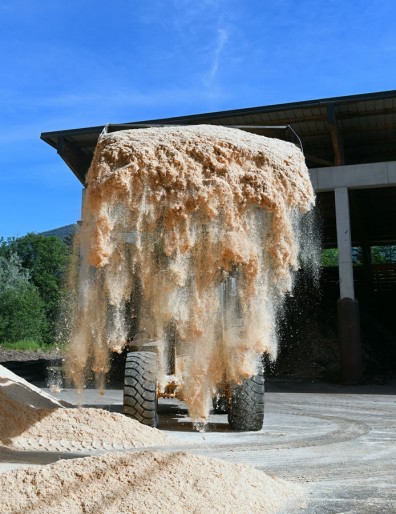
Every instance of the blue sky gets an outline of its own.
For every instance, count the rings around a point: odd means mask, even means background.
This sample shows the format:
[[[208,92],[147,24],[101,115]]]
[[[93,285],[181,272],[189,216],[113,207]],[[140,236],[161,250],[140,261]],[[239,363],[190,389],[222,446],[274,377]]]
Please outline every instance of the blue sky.
[[[40,132],[163,117],[396,89],[396,2],[392,0],[316,0],[0,0],[0,62],[2,73],[0,84],[0,236],[21,236],[30,231],[39,232],[75,222],[80,214],[81,185],[52,148],[39,139]]]

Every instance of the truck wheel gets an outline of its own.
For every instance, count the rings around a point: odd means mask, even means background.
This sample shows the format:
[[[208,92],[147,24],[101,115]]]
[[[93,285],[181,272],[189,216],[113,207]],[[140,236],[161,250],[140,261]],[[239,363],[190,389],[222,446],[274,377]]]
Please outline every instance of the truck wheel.
[[[258,368],[257,374],[245,380],[239,385],[232,386],[232,390],[229,408],[228,421],[231,429],[235,431],[258,431],[262,429],[264,418],[264,372],[262,364]]]
[[[157,354],[153,352],[139,351],[127,354],[125,369],[124,388],[124,397],[123,401],[124,407],[123,411],[125,415],[134,419],[145,425],[152,427],[156,427],[158,423],[157,406]]]

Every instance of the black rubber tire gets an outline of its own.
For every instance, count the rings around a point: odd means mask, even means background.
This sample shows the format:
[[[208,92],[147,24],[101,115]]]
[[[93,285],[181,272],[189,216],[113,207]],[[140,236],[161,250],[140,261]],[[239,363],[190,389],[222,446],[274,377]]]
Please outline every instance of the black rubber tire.
[[[228,420],[231,430],[238,431],[257,431],[262,430],[264,418],[264,370],[261,364],[258,367],[257,374],[245,380],[239,385],[232,386],[232,395],[230,401],[228,416]]]
[[[125,415],[134,419],[147,426],[154,427],[158,426],[157,401],[157,374],[158,368],[156,352],[136,351],[127,354],[125,367],[124,388],[123,411]]]

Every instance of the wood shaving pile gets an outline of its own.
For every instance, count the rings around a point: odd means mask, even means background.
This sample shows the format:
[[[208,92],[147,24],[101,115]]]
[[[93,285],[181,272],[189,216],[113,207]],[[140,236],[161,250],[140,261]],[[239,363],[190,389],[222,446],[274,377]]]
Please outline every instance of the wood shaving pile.
[[[85,452],[105,450],[118,450],[139,447],[144,447],[168,444],[173,440],[166,435],[156,429],[145,426],[136,421],[117,413],[111,413],[105,410],[89,408],[69,409],[64,408],[46,409],[37,409],[11,399],[6,394],[0,390],[0,444],[16,450],[27,450]]]
[[[302,504],[304,491],[299,487],[274,478],[247,466],[226,463],[183,453],[163,453],[150,451],[128,454],[113,454],[63,461],[36,469],[25,469],[15,470],[0,475],[1,513],[23,513],[58,514],[95,513],[118,514],[124,513],[151,514],[159,513],[186,514],[191,513],[248,514],[257,513],[262,514],[279,513],[290,505]]]

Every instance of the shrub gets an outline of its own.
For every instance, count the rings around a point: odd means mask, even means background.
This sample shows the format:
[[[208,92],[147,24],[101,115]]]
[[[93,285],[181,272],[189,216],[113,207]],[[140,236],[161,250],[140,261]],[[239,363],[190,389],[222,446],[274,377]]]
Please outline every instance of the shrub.
[[[6,341],[10,342],[14,342],[25,339],[33,339],[39,342],[43,342],[47,327],[44,303],[41,298],[36,287],[28,282],[21,282],[16,287],[0,290],[0,342]]]

